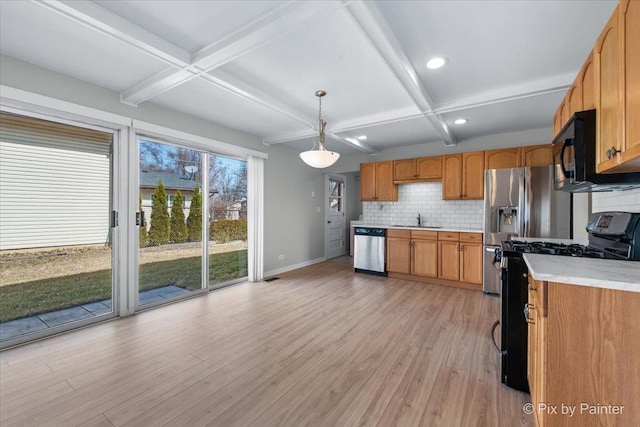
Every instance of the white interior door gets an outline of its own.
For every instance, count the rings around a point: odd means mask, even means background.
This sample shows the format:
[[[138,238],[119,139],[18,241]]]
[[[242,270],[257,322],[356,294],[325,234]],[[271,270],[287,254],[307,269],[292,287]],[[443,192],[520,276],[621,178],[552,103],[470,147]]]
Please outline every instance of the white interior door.
[[[346,227],[345,214],[346,194],[345,177],[342,175],[326,175],[325,182],[326,217],[325,232],[325,238],[326,246],[325,251],[327,259],[338,257],[346,254]]]

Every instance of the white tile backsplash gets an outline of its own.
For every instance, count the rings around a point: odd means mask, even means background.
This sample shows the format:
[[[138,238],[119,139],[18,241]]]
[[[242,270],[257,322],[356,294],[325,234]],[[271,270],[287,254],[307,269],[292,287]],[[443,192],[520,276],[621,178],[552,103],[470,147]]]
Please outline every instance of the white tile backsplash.
[[[398,202],[363,202],[363,219],[365,223],[385,225],[417,225],[417,214],[422,215],[422,225],[430,225],[456,228],[483,229],[483,200],[442,200],[442,182],[436,182],[419,183],[403,184],[399,185]]]
[[[615,211],[640,212],[640,189],[634,189],[636,190],[619,191],[596,193],[592,193],[592,212]]]

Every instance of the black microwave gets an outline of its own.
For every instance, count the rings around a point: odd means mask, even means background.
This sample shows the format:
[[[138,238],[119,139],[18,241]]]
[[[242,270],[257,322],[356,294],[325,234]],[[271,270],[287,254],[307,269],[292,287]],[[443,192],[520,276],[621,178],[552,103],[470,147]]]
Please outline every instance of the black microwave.
[[[553,161],[554,189],[569,192],[597,192],[621,190],[640,188],[640,173],[596,174],[596,110],[588,110],[575,113],[553,140]]]

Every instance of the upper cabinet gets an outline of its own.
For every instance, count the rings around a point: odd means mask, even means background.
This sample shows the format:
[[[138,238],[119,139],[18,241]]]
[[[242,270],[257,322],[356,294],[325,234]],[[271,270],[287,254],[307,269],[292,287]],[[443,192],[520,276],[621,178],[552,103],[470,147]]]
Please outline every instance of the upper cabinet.
[[[525,167],[548,166],[553,164],[552,145],[550,144],[544,144],[546,145],[529,146],[521,148],[521,166]]]
[[[442,199],[447,200],[452,200],[462,199],[462,154],[452,154],[443,156],[443,169],[442,192]]]
[[[442,179],[442,156],[436,156],[434,157],[426,157],[414,159],[405,159],[393,161],[393,179],[394,183],[404,183],[439,180]]]
[[[578,76],[577,82],[576,82],[580,92],[580,96],[582,103],[582,107],[579,111],[594,109],[596,108],[595,91],[595,82],[593,60],[593,54],[591,53],[585,62]]]
[[[383,161],[385,162],[364,163],[360,165],[360,197],[361,201],[398,201],[398,195],[397,186],[393,182],[393,161]]]
[[[521,166],[521,148],[510,148],[508,149],[504,149],[485,151],[485,164],[484,168],[487,169],[515,168]]]
[[[570,118],[575,112],[583,111],[582,104],[582,90],[578,81],[577,80],[569,90],[567,94],[567,99],[566,104],[568,107],[568,117]]]
[[[443,173],[442,198],[446,200],[463,199],[484,199],[484,151],[478,152],[468,152],[460,154],[455,154],[443,156]]]
[[[621,151],[622,141],[622,108],[621,53],[619,7],[610,18],[597,41],[594,52],[596,71],[597,142],[597,172],[602,172],[614,168],[618,162],[616,153]]]
[[[478,152],[463,152],[462,199],[484,199],[484,154],[483,150]]]
[[[596,109],[597,125],[596,146],[596,172],[602,173],[640,172],[640,93],[640,6],[640,2],[633,0],[621,0],[616,9],[603,29],[592,51],[585,61],[573,84],[568,91],[553,117],[553,128],[554,136],[558,134],[573,114],[578,111]]]
[[[623,124],[624,133],[623,146],[620,156],[620,164],[616,170],[621,172],[628,171],[640,171],[640,2],[626,0],[621,3],[622,41],[622,56],[624,65],[623,70],[623,102],[624,119]]]

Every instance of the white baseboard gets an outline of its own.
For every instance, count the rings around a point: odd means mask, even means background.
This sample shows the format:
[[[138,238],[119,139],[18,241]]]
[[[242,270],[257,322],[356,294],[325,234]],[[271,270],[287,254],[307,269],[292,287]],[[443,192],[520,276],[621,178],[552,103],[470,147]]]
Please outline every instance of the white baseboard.
[[[282,268],[276,269],[269,271],[263,273],[265,278],[290,271],[322,262],[327,260],[326,256],[312,260],[306,261],[293,265],[287,266]]]

